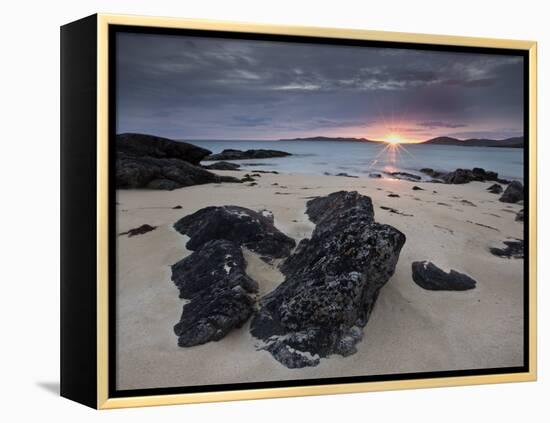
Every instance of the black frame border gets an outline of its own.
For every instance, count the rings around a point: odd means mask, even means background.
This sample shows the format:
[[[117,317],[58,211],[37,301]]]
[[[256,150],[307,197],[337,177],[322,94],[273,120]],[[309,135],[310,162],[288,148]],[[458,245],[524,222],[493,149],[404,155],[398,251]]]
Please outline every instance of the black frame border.
[[[136,25],[108,25],[108,105],[109,109],[108,124],[109,141],[108,146],[108,175],[115,175],[115,146],[113,141],[116,135],[116,33],[125,33],[171,35],[234,39],[256,41],[274,41],[292,43],[323,44],[347,46],[389,48],[448,52],[514,56],[523,57],[523,115],[524,137],[523,162],[525,199],[524,204],[524,213],[527,217],[524,221],[524,329],[524,366],[394,374],[274,381],[171,387],[120,390],[116,388],[116,211],[116,190],[114,178],[108,177],[109,194],[108,207],[109,234],[108,245],[108,298],[109,331],[108,372],[108,398],[115,398],[244,390],[294,387],[392,381],[418,379],[435,379],[452,377],[477,376],[520,373],[528,373],[530,369],[530,347],[529,343],[530,325],[529,317],[530,279],[529,265],[530,261],[529,241],[530,191],[529,171],[530,133],[529,129],[530,107],[530,92],[529,87],[530,63],[528,50],[429,44],[406,42],[366,40],[289,35],[280,35],[199,29],[148,27]]]

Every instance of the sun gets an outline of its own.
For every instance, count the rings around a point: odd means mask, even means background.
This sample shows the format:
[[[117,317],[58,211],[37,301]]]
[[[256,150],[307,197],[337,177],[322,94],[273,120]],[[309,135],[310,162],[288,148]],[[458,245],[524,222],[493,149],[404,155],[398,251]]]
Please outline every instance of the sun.
[[[384,138],[384,142],[388,143],[389,144],[400,144],[405,142],[402,137],[398,134],[394,133],[390,133],[389,135]]]

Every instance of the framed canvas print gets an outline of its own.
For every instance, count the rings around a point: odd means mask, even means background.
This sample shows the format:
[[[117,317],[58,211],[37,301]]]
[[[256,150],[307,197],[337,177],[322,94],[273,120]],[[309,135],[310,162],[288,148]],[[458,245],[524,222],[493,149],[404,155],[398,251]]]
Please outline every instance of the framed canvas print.
[[[350,30],[258,25],[178,19],[109,15],[94,15],[61,27],[61,150],[62,158],[61,395],[95,408],[105,408],[536,380],[536,42]]]

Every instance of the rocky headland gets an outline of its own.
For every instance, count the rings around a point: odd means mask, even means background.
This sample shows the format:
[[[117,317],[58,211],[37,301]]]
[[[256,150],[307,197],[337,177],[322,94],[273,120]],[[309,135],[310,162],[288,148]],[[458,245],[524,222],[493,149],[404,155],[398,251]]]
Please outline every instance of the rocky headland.
[[[225,149],[220,153],[208,155],[202,159],[206,161],[231,160],[261,159],[268,158],[286,157],[292,154],[287,152],[277,150],[265,149],[253,149],[242,151],[244,150],[232,149]]]
[[[143,188],[159,190],[172,190],[184,187],[203,184],[227,182],[241,182],[237,178],[229,176],[221,176],[211,172],[199,166],[200,161],[211,152],[207,150],[188,143],[176,141],[151,135],[130,133],[123,133],[116,136],[116,186],[120,189],[132,189]]]

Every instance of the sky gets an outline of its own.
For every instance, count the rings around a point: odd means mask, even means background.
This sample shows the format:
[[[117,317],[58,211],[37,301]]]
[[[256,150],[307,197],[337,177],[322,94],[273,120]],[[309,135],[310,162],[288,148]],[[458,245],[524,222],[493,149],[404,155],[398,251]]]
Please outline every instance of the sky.
[[[117,132],[140,132],[177,139],[218,140],[224,139],[259,140],[319,136],[362,137],[375,140],[397,138],[405,142],[416,142],[443,135],[462,139],[480,137],[498,139],[523,135],[523,58],[513,56],[314,44],[165,35],[117,33]]]

